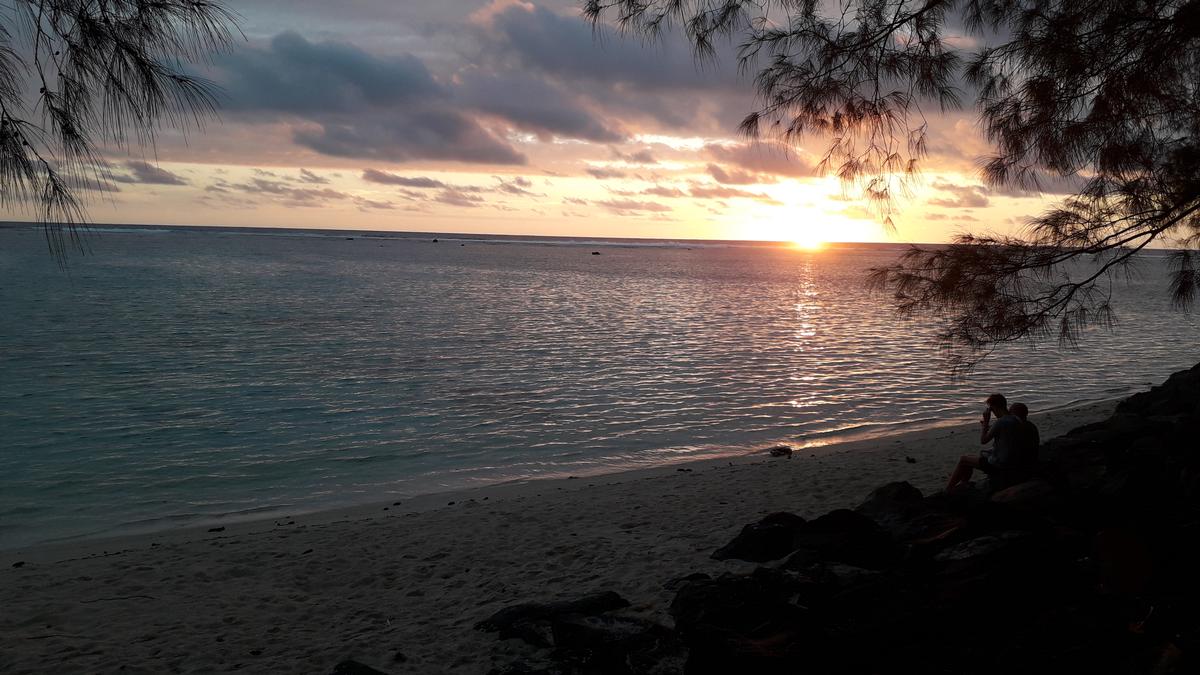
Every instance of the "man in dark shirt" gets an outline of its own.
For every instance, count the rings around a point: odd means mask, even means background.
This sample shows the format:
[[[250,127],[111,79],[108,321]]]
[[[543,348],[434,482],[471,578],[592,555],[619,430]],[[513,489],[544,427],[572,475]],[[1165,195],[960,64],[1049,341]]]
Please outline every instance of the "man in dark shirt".
[[[985,450],[978,455],[963,455],[951,475],[946,488],[949,491],[969,481],[976,468],[990,475],[993,489],[1005,487],[1010,483],[1009,476],[1018,463],[1025,435],[1023,424],[1020,419],[1010,413],[1006,398],[1000,394],[993,394],[986,399],[987,407],[981,421],[980,444],[992,443],[991,451]],[[992,421],[993,414],[996,419]]]
[[[1038,428],[1028,420],[1029,410],[1025,403],[1014,402],[1008,410],[1021,421],[1021,435],[1020,450],[1016,459],[1016,473],[1017,483],[1031,478],[1038,461],[1038,452],[1040,445],[1040,436]]]

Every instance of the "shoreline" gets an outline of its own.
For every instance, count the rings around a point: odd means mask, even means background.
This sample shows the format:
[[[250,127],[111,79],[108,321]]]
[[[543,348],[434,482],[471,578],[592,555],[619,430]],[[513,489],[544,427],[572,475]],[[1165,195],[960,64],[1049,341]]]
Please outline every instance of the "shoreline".
[[[281,521],[294,521],[314,525],[371,520],[394,510],[405,513],[422,513],[462,502],[537,496],[549,491],[570,492],[593,487],[595,483],[658,477],[716,467],[788,460],[767,456],[765,447],[746,452],[740,452],[638,468],[620,468],[567,476],[556,475],[503,481],[484,485],[443,490],[399,498],[379,499],[330,508],[296,509],[281,508],[243,516],[219,516],[184,526],[106,535],[84,535],[0,549],[0,558],[27,561],[67,560],[116,554],[154,544],[175,543],[219,535],[231,536],[260,534],[276,529]],[[913,422],[915,428],[895,430],[901,424],[895,424],[885,433],[835,431],[814,439],[790,443],[799,459],[869,450],[880,444],[914,442],[943,430],[971,428],[974,417],[925,423]],[[1107,407],[1108,411],[1127,396],[1070,402],[1048,408],[1032,417],[1035,422],[1048,415],[1067,414]]]
[[[758,455],[585,478],[549,480],[481,488],[402,501],[400,506],[376,504],[289,518],[229,525],[221,532],[194,529],[6,551],[0,557],[0,632],[6,636],[0,655],[0,672],[210,672],[322,673],[349,657],[388,673],[476,674],[515,660],[536,660],[538,651],[519,640],[501,640],[472,626],[502,608],[522,602],[567,599],[611,589],[630,601],[629,615],[670,626],[668,609],[674,595],[662,582],[689,573],[746,572],[754,564],[709,558],[747,523],[784,510],[808,518],[861,503],[874,487],[905,480],[926,493],[940,489],[958,456],[978,449],[977,425],[965,424],[810,449],[789,459]],[[1034,415],[1044,439],[1110,416],[1116,400]]]

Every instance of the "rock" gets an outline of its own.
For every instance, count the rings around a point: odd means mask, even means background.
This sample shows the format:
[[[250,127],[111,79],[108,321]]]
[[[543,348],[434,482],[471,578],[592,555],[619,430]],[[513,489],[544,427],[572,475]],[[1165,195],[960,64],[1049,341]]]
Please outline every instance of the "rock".
[[[990,498],[991,502],[1028,512],[1038,512],[1046,510],[1053,503],[1054,493],[1054,488],[1044,480],[1038,479],[1033,479],[993,493]]]
[[[907,482],[892,482],[874,490],[865,501],[853,510],[871,519],[886,531],[895,541],[902,542],[926,541],[940,536],[965,524],[965,519],[942,510],[934,503],[924,499],[921,492]]]
[[[594,251],[590,253],[592,254],[590,255],[597,256],[602,254],[598,251]]]
[[[664,583],[663,587],[668,590],[678,590],[684,584],[688,582],[706,580],[712,579],[709,575],[704,573],[693,573],[680,577],[674,578]]]
[[[906,463],[913,464],[917,463],[916,459],[910,456],[905,456],[905,459]]]
[[[901,556],[901,550],[883,529],[871,519],[854,511],[839,509],[804,524],[797,532],[793,542],[795,550],[783,565],[783,569],[802,569],[805,565],[815,562],[838,562],[869,569],[883,569],[897,563]]]
[[[361,663],[354,660],[344,660],[336,665],[331,675],[388,675],[388,674]]]
[[[501,609],[490,617],[476,624],[475,629],[491,632],[498,632],[501,639],[519,638],[537,646],[549,646],[551,642],[549,621],[567,615],[593,615],[630,606],[627,601],[611,590],[586,596],[577,600],[519,604]]]
[[[790,446],[784,445],[777,445],[767,449],[768,453],[773,457],[786,457],[790,459],[792,457],[794,450]]]
[[[803,672],[799,664],[806,662],[805,654],[820,647],[823,634],[819,623],[809,610],[790,602],[794,587],[786,574],[776,570],[760,568],[750,575],[724,575],[716,579],[692,581],[680,588],[669,608],[678,631],[689,651],[685,672],[691,675],[739,673],[769,674]]]
[[[12,564],[13,569],[14,568],[20,568],[24,566],[26,562],[22,561],[17,561]]]
[[[213,533],[217,532],[221,532],[225,530],[225,529],[224,525],[220,527],[216,527],[210,528],[209,527],[208,532]]]
[[[398,663],[404,663],[408,661],[408,657],[401,651],[397,651],[393,656],[392,661]]]
[[[802,517],[783,512],[768,515],[758,522],[744,526],[740,533],[728,544],[714,552],[711,557],[718,560],[738,559],[753,562],[764,562],[785,557],[795,549],[795,538],[806,522]]]

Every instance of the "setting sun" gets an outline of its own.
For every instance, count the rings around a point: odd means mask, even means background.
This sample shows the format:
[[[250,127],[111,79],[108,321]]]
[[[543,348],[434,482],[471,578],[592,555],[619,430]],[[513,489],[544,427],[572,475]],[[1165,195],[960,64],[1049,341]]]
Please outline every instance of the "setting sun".
[[[803,233],[802,235],[791,239],[791,243],[797,248],[810,251],[815,251],[823,248],[827,242],[815,233]]]

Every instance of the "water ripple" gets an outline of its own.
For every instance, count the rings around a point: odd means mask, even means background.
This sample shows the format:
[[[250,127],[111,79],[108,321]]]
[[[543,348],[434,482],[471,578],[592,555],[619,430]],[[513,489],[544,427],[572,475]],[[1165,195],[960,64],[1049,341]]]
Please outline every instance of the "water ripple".
[[[57,269],[37,232],[0,229],[0,476],[0,548],[59,538],[180,525],[292,508],[315,508],[506,480],[658,464],[742,450],[770,443],[822,440],[831,434],[868,432],[974,414],[985,394],[1003,390],[1037,408],[1128,393],[1196,361],[1197,318],[1167,311],[1160,266],[1153,263],[1117,293],[1122,322],[1113,333],[1091,334],[1077,353],[1021,345],[1002,351],[967,381],[951,382],[937,357],[934,325],[900,323],[862,288],[864,270],[891,260],[895,250],[837,250],[816,254],[771,248],[612,248],[596,258],[585,248],[526,244],[438,246],[423,241],[113,232],[95,240],[95,255],[75,261],[69,274]]]

